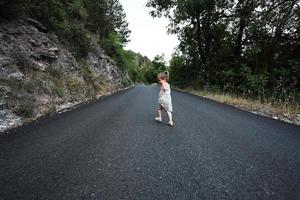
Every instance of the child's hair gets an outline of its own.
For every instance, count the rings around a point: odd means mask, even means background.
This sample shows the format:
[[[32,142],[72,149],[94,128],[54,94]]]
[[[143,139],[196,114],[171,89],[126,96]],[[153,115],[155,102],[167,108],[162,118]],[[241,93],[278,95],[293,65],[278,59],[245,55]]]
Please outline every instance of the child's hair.
[[[169,79],[169,72],[167,71],[163,72],[162,72],[157,75],[157,78],[160,80],[164,80],[168,81]]]

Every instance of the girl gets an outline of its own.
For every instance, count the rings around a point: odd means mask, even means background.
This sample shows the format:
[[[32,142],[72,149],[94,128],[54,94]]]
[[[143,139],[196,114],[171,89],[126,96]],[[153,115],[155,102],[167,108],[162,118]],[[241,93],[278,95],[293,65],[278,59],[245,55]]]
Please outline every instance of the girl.
[[[158,122],[162,122],[162,110],[166,111],[169,119],[168,125],[172,127],[173,126],[172,111],[171,91],[170,86],[168,83],[169,77],[169,73],[167,70],[166,72],[160,73],[159,73],[157,77],[160,85],[160,89],[158,101],[159,105],[159,107],[157,111],[158,115],[159,116],[154,119]]]

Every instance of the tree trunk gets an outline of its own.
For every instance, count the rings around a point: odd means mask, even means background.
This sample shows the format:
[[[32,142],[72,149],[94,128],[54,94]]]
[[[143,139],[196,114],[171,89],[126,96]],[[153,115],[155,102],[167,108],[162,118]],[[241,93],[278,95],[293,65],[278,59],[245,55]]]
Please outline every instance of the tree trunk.
[[[239,26],[238,35],[236,41],[236,45],[234,51],[234,61],[236,69],[239,69],[241,64],[241,59],[242,45],[242,41],[244,33],[245,27],[246,27],[245,20],[242,16],[240,19]]]

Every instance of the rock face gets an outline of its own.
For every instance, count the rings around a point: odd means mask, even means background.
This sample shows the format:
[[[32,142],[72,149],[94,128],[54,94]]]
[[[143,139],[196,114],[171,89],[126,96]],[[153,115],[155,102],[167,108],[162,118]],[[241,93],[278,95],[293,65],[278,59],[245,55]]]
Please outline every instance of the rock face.
[[[79,61],[60,43],[54,34],[47,33],[47,29],[40,23],[32,19],[21,19],[13,21],[0,21],[0,126],[0,133],[8,128],[22,124],[23,120],[34,119],[50,112],[54,112],[65,105],[72,105],[92,99],[98,96],[107,94],[123,88],[131,84],[131,81],[127,73],[121,70],[109,56],[105,55],[104,50],[100,48],[95,39],[91,40],[93,52],[90,52],[86,58]]]

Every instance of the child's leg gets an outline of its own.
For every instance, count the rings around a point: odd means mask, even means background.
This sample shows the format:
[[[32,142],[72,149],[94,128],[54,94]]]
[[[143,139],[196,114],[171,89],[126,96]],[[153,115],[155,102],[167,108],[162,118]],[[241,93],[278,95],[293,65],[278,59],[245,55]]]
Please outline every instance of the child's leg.
[[[173,121],[172,112],[167,112],[167,113],[169,120],[169,125],[173,126],[171,125],[173,125]]]
[[[162,112],[161,109],[159,109],[157,110],[158,116],[161,120],[162,116]]]
[[[158,117],[155,117],[155,120],[159,122],[162,122],[162,114],[161,109],[157,109],[157,111]]]

